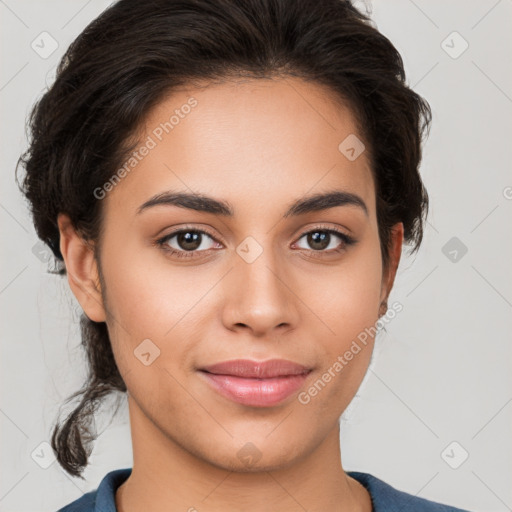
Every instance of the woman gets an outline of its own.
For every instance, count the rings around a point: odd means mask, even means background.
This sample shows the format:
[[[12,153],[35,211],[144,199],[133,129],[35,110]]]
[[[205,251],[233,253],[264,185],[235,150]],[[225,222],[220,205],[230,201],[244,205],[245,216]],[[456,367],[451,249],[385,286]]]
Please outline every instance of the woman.
[[[133,467],[109,472],[98,487],[61,511],[218,510],[441,511],[462,510],[403,493],[371,474],[342,469],[338,420],[357,392],[370,363],[377,326],[385,316],[404,241],[419,249],[429,200],[418,172],[422,137],[432,119],[428,103],[406,86],[401,55],[348,0],[269,0],[119,0],[93,21],[71,45],[58,67],[56,82],[35,107],[31,122],[31,146],[21,159],[26,169],[24,186],[39,237],[50,246],[83,310],[82,337],[91,370],[78,407],[53,431],[52,446],[59,462],[70,475],[80,476],[90,456],[93,414],[101,400],[114,391],[127,392],[134,459]]]

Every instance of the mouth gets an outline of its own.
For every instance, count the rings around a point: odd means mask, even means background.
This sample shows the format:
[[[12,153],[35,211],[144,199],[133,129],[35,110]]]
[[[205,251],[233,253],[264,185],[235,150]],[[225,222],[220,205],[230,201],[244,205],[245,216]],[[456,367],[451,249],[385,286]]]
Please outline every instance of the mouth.
[[[211,387],[225,397],[233,401],[247,406],[258,407],[268,407],[277,405],[298,391],[303,385],[307,377],[313,369],[287,360],[279,359],[272,359],[263,362],[248,360],[235,360],[219,363],[200,369],[199,372]]]

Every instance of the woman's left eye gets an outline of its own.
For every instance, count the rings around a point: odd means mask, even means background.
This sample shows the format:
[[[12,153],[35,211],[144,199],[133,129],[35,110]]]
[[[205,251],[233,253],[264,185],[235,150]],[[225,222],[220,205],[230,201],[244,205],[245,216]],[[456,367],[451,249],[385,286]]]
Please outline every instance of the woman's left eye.
[[[318,228],[303,234],[299,240],[306,239],[306,243],[314,249],[310,249],[307,247],[301,247],[301,248],[315,252],[338,252],[343,251],[346,247],[355,243],[354,239],[346,234],[334,229]],[[336,242],[335,238],[341,239],[342,242]]]
[[[216,241],[213,236],[203,230],[193,229],[183,229],[164,236],[155,243],[171,255],[181,258],[198,257],[196,254],[214,248],[210,245],[215,245]],[[304,238],[309,247],[298,247],[313,253],[334,253],[341,252],[351,245],[356,243],[355,239],[335,229],[329,228],[317,228],[303,234],[294,245],[297,245]]]

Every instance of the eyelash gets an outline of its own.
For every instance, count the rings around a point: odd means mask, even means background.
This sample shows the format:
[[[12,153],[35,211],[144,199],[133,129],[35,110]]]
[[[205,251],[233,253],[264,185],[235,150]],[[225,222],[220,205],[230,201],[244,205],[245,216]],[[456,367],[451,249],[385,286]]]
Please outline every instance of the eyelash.
[[[156,246],[157,245],[164,251],[171,256],[175,256],[179,258],[196,258],[195,254],[202,252],[207,252],[212,249],[200,251],[182,251],[171,248],[166,243],[175,236],[183,233],[192,232],[207,235],[215,241],[217,240],[209,231],[185,226],[155,241]],[[355,239],[339,230],[331,227],[322,226],[320,225],[311,230],[302,233],[298,240],[309,234],[317,232],[323,232],[336,235],[342,240],[342,248],[331,249],[330,251],[320,250],[308,250],[312,253],[315,253],[315,257],[323,257],[324,254],[328,254],[341,253],[348,247],[357,243]],[[309,251],[306,249],[299,249],[304,250]]]

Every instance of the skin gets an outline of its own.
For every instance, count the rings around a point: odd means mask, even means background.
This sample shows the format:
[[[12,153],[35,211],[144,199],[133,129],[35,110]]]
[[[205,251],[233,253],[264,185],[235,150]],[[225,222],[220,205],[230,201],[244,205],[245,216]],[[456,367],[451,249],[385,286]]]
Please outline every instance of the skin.
[[[403,223],[394,225],[388,269],[382,268],[376,212],[375,187],[365,152],[351,162],[337,147],[350,134],[358,134],[352,112],[336,103],[331,90],[296,78],[235,81],[176,91],[147,114],[144,137],[193,96],[199,104],[105,196],[99,264],[90,245],[75,232],[66,215],[60,214],[61,249],[68,272],[69,285],[88,317],[97,322],[106,321],[119,370],[127,386],[134,461],[131,475],[115,494],[119,512],[179,510],[310,511],[371,511],[371,499],[365,488],[345,473],[340,457],[339,418],[356,393],[370,362],[373,339],[307,404],[299,403],[296,393],[277,406],[261,408],[245,406],[225,399],[200,378],[196,368],[233,358],[288,359],[313,368],[301,391],[307,390],[348,349],[357,335],[377,322],[394,282],[403,240]],[[167,191],[199,192],[230,204],[235,214],[230,218],[171,205],[157,205],[137,214],[137,209],[152,196]],[[350,204],[283,218],[290,204],[305,195],[342,189],[362,197],[369,213]],[[183,226],[209,230],[194,257],[185,259],[170,255],[153,241]],[[348,247],[334,234],[327,249],[314,249],[303,234],[316,228],[337,228],[358,242]],[[235,250],[250,235],[264,250],[256,260],[248,264]],[[159,348],[160,356],[146,367],[133,352],[147,338]],[[249,467],[236,453],[250,441],[261,457]],[[184,251],[176,236],[168,242],[174,249]]]

